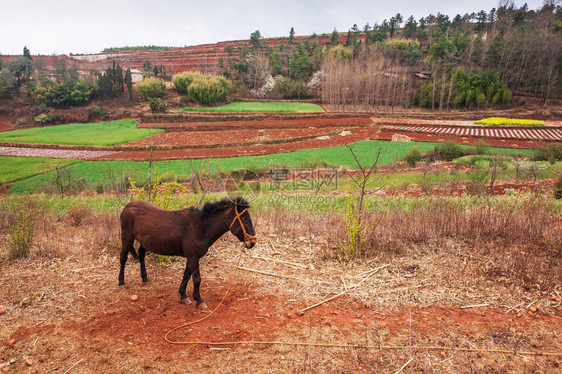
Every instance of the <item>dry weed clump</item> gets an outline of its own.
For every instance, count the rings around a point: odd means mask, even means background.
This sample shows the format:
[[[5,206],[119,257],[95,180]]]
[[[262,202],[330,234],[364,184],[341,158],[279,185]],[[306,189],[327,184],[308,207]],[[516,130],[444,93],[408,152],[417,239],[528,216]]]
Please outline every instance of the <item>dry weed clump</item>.
[[[462,200],[437,198],[428,200],[421,200],[410,208],[399,207],[381,212],[365,211],[365,228],[360,254],[355,255],[364,259],[376,257],[390,259],[424,251],[446,252],[451,255],[471,258],[481,274],[488,278],[505,279],[524,286],[549,289],[562,282],[562,228],[559,222],[559,214],[551,205],[548,199],[534,196],[517,200],[495,200],[483,199],[480,203],[469,206]],[[294,212],[283,209],[273,211],[260,211],[258,216],[268,224],[259,227],[262,234],[271,234],[294,240],[314,237],[321,247],[320,256],[324,259],[345,259],[350,257],[342,249],[348,239],[346,216],[335,212],[312,216],[306,212]]]
[[[561,269],[562,229],[557,222],[558,213],[542,198],[532,198],[519,204],[492,206],[489,202],[470,208],[465,208],[460,201],[439,199],[432,200],[427,204],[417,204],[409,211],[392,211],[367,215],[372,228],[364,246],[363,256],[374,256],[382,252],[402,254],[410,245],[430,243],[442,248],[445,240],[451,240],[461,244],[474,255],[490,260],[496,274],[520,281],[527,286],[538,285],[542,288],[549,288],[562,282],[562,273]]]
[[[12,199],[2,201],[0,205],[0,231],[7,236],[8,246],[7,258],[12,260],[28,256],[35,240],[36,223],[40,220],[44,210],[38,203],[28,197],[21,199]]]

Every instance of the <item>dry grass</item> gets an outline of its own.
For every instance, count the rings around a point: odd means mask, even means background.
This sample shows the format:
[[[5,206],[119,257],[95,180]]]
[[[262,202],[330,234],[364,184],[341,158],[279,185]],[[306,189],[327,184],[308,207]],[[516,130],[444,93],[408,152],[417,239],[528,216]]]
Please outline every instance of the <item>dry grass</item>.
[[[205,346],[169,346],[161,341],[166,330],[196,317],[194,307],[179,314],[176,291],[185,262],[180,261],[161,264],[150,258],[146,261],[151,284],[142,288],[137,263],[129,262],[126,271],[127,288],[117,288],[119,232],[117,215],[99,215],[87,210],[75,214],[79,219],[46,215],[37,228],[35,245],[28,258],[15,261],[0,260],[0,302],[8,311],[0,317],[0,360],[17,359],[15,370],[26,370],[23,357],[33,358],[31,369],[42,373],[52,370],[63,372],[79,361],[74,370],[81,372],[183,371],[284,373],[289,372],[395,372],[410,361],[404,372],[434,371],[445,372],[553,372],[559,369],[559,359],[544,357],[529,357],[408,349],[413,345],[429,345],[551,351],[562,350],[559,339],[561,307],[554,288],[521,287],[512,274],[497,273],[493,270],[506,250],[520,241],[508,237],[509,229],[489,228],[486,222],[526,231],[531,223],[547,225],[543,229],[524,232],[535,237],[535,242],[519,236],[525,251],[538,254],[541,245],[556,243],[547,224],[553,219],[547,206],[533,201],[508,215],[509,210],[460,209],[438,203],[414,208],[410,211],[380,213],[369,218],[378,224],[380,242],[373,242],[374,231],[362,256],[353,261],[343,261],[338,254],[338,241],[343,239],[338,216],[312,216],[284,211],[256,211],[253,215],[260,242],[243,256],[241,267],[270,273],[276,276],[235,269],[241,245],[229,234],[219,240],[202,260],[203,294],[211,309],[229,286],[235,290],[218,312],[217,317],[191,329],[187,336],[210,331],[225,339],[244,339],[298,341],[361,345],[401,345],[407,349],[393,351],[359,348],[340,349],[300,346],[243,346],[219,351]],[[386,265],[359,287],[298,317],[294,312],[354,286],[373,269]],[[456,212],[461,229],[453,229],[445,220]],[[484,240],[493,236],[504,247],[486,248]],[[398,220],[400,215],[412,221],[411,230]],[[136,304],[127,300],[131,292],[141,296]],[[526,306],[537,307],[539,312],[528,317]],[[5,256],[4,236],[0,244],[0,259]],[[14,336],[18,342],[11,348],[4,344]],[[523,219],[520,213],[533,211],[535,216]],[[463,309],[459,307],[484,304],[488,306]],[[481,238],[480,242],[473,241],[476,232]],[[445,217],[431,219],[437,212]],[[467,224],[477,222],[471,231]]]

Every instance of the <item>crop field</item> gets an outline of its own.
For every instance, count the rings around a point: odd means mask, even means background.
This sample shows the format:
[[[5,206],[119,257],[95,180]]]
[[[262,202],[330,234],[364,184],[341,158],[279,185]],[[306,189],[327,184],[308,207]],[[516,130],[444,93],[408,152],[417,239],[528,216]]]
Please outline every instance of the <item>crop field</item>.
[[[311,103],[285,102],[234,102],[229,104],[217,107],[207,107],[203,108],[197,107],[188,107],[182,108],[183,111],[200,112],[276,112],[299,113],[311,113],[324,112],[321,106]]]
[[[28,129],[8,131],[0,133],[0,142],[21,143],[57,144],[70,145],[79,145],[110,146],[138,139],[149,136],[151,130],[147,129],[138,129],[134,120],[119,120],[118,121],[94,123],[77,124],[71,124]],[[163,132],[163,130],[155,129],[152,134]]]
[[[16,372],[249,372],[268,373],[305,372],[558,372],[562,355],[562,289],[562,219],[561,159],[559,143],[542,133],[534,137],[506,138],[499,134],[472,133],[471,125],[443,123],[400,123],[379,123],[368,118],[342,117],[246,118],[239,120],[220,116],[161,123],[122,121],[101,124],[69,125],[76,143],[64,143],[64,125],[27,130],[6,143],[30,143],[33,138],[51,145],[8,146],[11,155],[61,152],[62,159],[2,156],[0,225],[0,368]],[[258,243],[250,250],[228,231],[213,244],[200,262],[201,292],[208,309],[180,302],[178,290],[186,264],[185,259],[147,254],[146,265],[149,282],[141,282],[139,263],[130,256],[125,269],[125,286],[117,286],[121,240],[119,214],[131,200],[148,200],[170,211],[246,196]],[[393,134],[410,135],[412,142],[388,142]],[[404,126],[434,127],[442,131],[404,131]],[[193,300],[191,279],[187,288],[188,300]],[[463,133],[446,132],[452,128],[463,128]],[[377,160],[370,177],[362,179]],[[230,206],[225,227],[232,221]]]

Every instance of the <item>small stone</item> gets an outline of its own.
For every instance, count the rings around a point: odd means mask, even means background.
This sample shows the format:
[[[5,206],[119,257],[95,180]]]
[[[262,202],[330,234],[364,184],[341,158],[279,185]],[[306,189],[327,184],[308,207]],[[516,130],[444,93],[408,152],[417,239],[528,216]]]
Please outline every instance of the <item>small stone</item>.
[[[0,305],[0,315],[2,315],[6,313],[6,308],[4,306]]]
[[[25,362],[28,366],[32,366],[33,365],[33,361],[29,358],[27,358],[26,357]]]
[[[530,310],[527,312],[529,316],[532,316],[533,314],[534,313]]]
[[[6,367],[2,369],[2,372],[8,372],[9,371],[9,367]]]
[[[271,314],[265,314],[264,317],[267,318],[271,318]]]
[[[281,360],[285,360],[287,358],[283,355],[281,356],[280,357]]]
[[[131,301],[135,302],[138,301],[139,298],[138,295],[134,294],[130,296]]]
[[[441,350],[440,355],[444,360],[447,356],[446,353],[442,351]]]
[[[296,313],[297,316],[303,316],[304,314],[305,313],[301,310],[297,310]]]
[[[534,313],[537,312],[537,308],[535,307],[530,307],[529,310]]]
[[[15,339],[12,339],[8,341],[7,346],[10,347],[14,345],[16,341]]]

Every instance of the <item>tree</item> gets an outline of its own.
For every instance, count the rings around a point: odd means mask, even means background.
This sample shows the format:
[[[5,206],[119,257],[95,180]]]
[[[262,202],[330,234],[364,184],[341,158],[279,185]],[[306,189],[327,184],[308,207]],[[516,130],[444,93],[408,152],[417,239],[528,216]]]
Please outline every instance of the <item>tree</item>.
[[[289,35],[288,44],[291,45],[293,44],[294,40],[294,38],[295,32],[293,27],[291,27]]]
[[[16,82],[12,73],[8,68],[0,69],[0,98],[10,97],[12,93],[17,87]]]
[[[255,52],[250,58],[248,62],[248,74],[250,82],[250,88],[258,88],[262,87],[265,82],[266,78],[271,75],[271,69],[269,63],[269,59],[261,52]]]
[[[249,42],[252,47],[254,50],[261,49],[262,45],[261,42],[262,36],[259,30],[257,30],[252,33],[251,33]]]
[[[303,43],[299,43],[295,51],[291,54],[289,63],[289,67],[290,75],[293,79],[302,80],[308,80],[312,73],[312,68],[309,55],[305,48]]]
[[[133,101],[133,89],[132,80],[131,69],[129,68],[127,68],[125,75],[125,85],[126,85],[129,97],[129,100]]]
[[[404,30],[404,36],[408,38],[412,38],[416,34],[417,30],[417,22],[413,16],[412,14],[408,19],[405,25]]]
[[[337,44],[338,43],[339,35],[339,34],[336,28],[335,27],[331,35],[330,44],[333,46]]]
[[[24,46],[23,51],[23,57],[24,57],[30,60],[34,60],[33,59],[29,50],[26,46]]]
[[[488,18],[487,13],[483,10],[481,10],[477,15],[477,31],[482,32],[486,27],[486,22]]]
[[[391,18],[389,24],[390,28],[389,33],[390,31],[390,37],[393,37],[395,32],[395,29],[400,27],[400,25],[403,21],[403,18],[401,14],[399,13],[396,14],[396,15]]]

